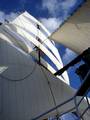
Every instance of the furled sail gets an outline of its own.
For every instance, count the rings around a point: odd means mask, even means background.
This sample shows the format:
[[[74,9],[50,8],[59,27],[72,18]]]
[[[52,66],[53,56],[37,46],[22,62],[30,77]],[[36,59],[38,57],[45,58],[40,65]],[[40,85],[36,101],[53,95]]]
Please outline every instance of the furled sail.
[[[34,49],[35,47],[40,49],[44,55],[46,55],[51,62],[53,63],[56,68],[56,69],[51,66],[47,61],[43,60],[42,64],[44,64],[44,66],[47,62],[48,65],[46,65],[48,67],[46,68],[52,72],[53,73],[57,71],[55,70],[58,70],[63,67],[63,64],[59,53],[57,49],[52,42],[53,41],[51,41],[46,37],[50,35],[50,34],[44,26],[38,21],[28,13],[26,12],[23,13],[16,18],[16,19],[9,23],[1,25],[0,28],[0,37],[1,39],[6,41],[12,45],[13,46],[17,48],[21,51],[25,53],[32,54],[32,51],[34,51],[33,47]],[[63,73],[63,77],[59,76],[59,78],[68,84],[69,84],[69,79],[67,73],[68,72]],[[43,57],[42,59],[44,59]]]
[[[76,12],[74,15],[73,15],[66,21],[65,22],[62,26],[59,26],[61,27],[57,29],[56,32],[55,32],[49,37],[52,39],[62,44],[71,49],[75,52],[79,54],[83,52],[83,51],[89,47],[90,47],[90,0],[86,0],[86,2],[81,6],[80,7]]]
[[[0,74],[0,116],[0,120],[31,120],[42,113],[50,109],[63,102],[71,97],[75,94],[75,91],[68,85],[61,81],[48,71],[41,66],[34,62],[30,56],[26,56],[23,54],[19,52],[14,48],[1,39],[0,41],[0,59],[0,65],[4,65],[9,67],[8,68],[4,73]],[[59,109],[59,108],[51,113],[47,114],[47,116],[44,116],[40,119],[43,119],[53,115],[58,115],[56,114],[62,113],[71,108],[75,105],[73,104],[75,103],[71,102],[63,106]],[[86,103],[85,105],[84,101],[80,108],[81,112],[86,106]]]

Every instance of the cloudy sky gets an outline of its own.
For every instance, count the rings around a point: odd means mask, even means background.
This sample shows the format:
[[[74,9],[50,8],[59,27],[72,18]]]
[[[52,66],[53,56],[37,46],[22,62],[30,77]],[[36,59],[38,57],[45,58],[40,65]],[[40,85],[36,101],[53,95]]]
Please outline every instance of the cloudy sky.
[[[78,0],[80,1],[76,0],[0,0],[1,4],[0,2],[0,19],[2,22],[4,18],[9,19],[15,18],[18,14],[18,13],[22,12],[26,10],[27,11],[32,15],[38,19],[47,27],[50,32],[53,32],[63,21],[64,20],[71,14],[69,13],[72,13],[74,9],[76,9],[77,6],[83,1],[85,0]]]
[[[59,26],[65,20],[84,0],[0,0],[0,21],[3,22],[4,22],[5,19],[9,20],[13,20],[14,18],[18,16],[18,15],[26,10],[27,11],[33,16],[42,22],[51,33],[56,30]],[[67,48],[64,47],[60,45],[56,44],[57,48],[58,48],[63,60],[64,64],[68,63],[68,62],[76,56],[76,54]],[[70,76],[71,84],[72,86],[76,88],[78,83],[79,79],[75,74],[73,74],[75,69],[70,69],[68,72]],[[73,83],[72,81],[73,79]]]

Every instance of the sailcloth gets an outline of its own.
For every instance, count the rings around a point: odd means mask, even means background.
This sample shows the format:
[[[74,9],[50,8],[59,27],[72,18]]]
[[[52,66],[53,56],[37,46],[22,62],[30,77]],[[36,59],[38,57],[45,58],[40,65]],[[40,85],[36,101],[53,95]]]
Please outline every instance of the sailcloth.
[[[47,36],[51,35],[50,34],[44,26],[37,20],[27,12],[25,12],[23,13],[16,18],[16,19],[9,23],[1,25],[0,28],[0,37],[1,39],[6,41],[16,48],[20,51],[21,51],[27,54],[31,54],[32,51],[36,51],[34,49],[35,47],[40,49],[44,55],[46,55],[51,62],[52,62],[55,67],[51,66],[50,63],[47,62],[47,61],[47,59],[45,63],[45,60],[41,63],[45,65],[47,63],[48,65],[47,64],[47,69],[51,71],[53,73],[54,73],[58,70],[63,67],[63,64],[59,53],[58,50],[53,43],[53,42],[48,39]],[[61,80],[67,83],[68,85],[69,83],[69,79],[66,71],[65,74],[64,72],[62,76],[63,77],[59,76],[60,80]]]
[[[74,15],[73,15],[59,28],[50,36],[50,38],[62,44],[71,49],[75,52],[79,54],[83,52],[83,51],[89,47],[90,47],[90,0],[86,0],[86,2],[76,11]]]
[[[8,69],[1,74],[0,77],[0,120],[31,120],[42,113],[63,102],[71,97],[75,94],[75,91],[69,86],[62,81],[61,81],[48,71],[42,67],[32,60],[31,56],[27,56],[27,57],[23,54],[19,52],[14,48],[1,39],[0,41],[0,59],[0,65],[3,65],[8,66]],[[71,102],[56,110],[46,116],[44,116],[38,120],[42,119],[41,120],[50,116],[62,113],[71,108],[75,105],[73,104],[75,103]],[[85,105],[84,101],[80,108],[80,110],[82,110],[86,107],[86,103]]]

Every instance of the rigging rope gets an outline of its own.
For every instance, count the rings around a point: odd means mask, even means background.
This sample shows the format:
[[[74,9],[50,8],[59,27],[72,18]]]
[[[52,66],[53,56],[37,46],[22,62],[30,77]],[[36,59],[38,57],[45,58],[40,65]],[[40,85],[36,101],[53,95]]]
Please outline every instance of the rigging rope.
[[[52,98],[53,98],[54,106],[56,107],[57,106],[55,98],[51,85],[47,76],[42,67],[40,66],[42,72],[47,81],[51,94]],[[59,113],[57,109],[56,108],[57,116]]]

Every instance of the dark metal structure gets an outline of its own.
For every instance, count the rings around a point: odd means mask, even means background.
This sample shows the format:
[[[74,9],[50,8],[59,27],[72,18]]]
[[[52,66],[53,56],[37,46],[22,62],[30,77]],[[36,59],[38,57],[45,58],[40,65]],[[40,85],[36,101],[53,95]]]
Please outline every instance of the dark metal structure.
[[[66,70],[70,67],[74,65],[79,62],[79,61],[84,60],[85,64],[85,65],[88,66],[88,69],[87,68],[87,67],[86,67],[87,70],[84,69],[81,69],[82,67],[81,68],[82,64],[78,69],[79,72],[78,75],[83,77],[81,78],[85,78],[84,79],[80,86],[80,88],[79,88],[74,96],[66,101],[65,101],[61,104],[60,104],[53,108],[38,116],[31,120],[38,120],[43,116],[57,109],[58,108],[62,107],[63,105],[67,104],[72,101],[74,102],[75,106],[71,109],[70,109],[64,113],[60,114],[58,118],[57,119],[59,120],[59,117],[65,114],[70,112],[75,111],[78,116],[78,119],[76,120],[84,120],[84,119],[83,117],[86,112],[90,110],[90,104],[87,96],[90,90],[90,48],[89,48],[82,53],[82,54],[77,57],[64,67],[55,73],[55,75],[60,75]],[[87,103],[87,106],[85,110],[80,114],[79,109],[80,104],[81,104],[84,99],[86,99]],[[77,97],[80,96],[80,100],[78,102]],[[82,70],[84,74],[84,70],[85,72],[84,77],[82,75],[83,75],[82,72]],[[81,70],[81,73],[80,71]]]

